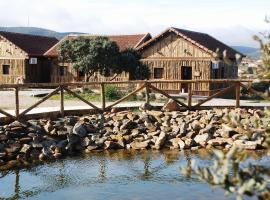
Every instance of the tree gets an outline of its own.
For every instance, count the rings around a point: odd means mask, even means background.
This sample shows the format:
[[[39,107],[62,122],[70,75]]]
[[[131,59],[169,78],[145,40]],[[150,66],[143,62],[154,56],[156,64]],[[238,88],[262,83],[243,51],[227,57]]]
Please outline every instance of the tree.
[[[73,67],[77,70],[85,74],[85,80],[88,81],[90,77],[94,75],[96,72],[102,75],[107,76],[114,74],[112,80],[118,75],[123,72],[129,72],[132,79],[143,79],[148,78],[149,73],[147,70],[148,68],[141,64],[140,60],[140,56],[135,50],[131,49],[127,49],[121,52],[115,41],[111,41],[106,37],[96,37],[90,38],[80,37],[75,39],[70,40],[66,40],[60,44],[59,51],[59,57],[60,61],[73,63]]]
[[[137,51],[131,48],[127,48],[121,52],[120,61],[121,71],[116,72],[119,74],[123,71],[128,72],[131,80],[137,80],[148,79],[150,72],[148,67],[140,62],[141,56]]]

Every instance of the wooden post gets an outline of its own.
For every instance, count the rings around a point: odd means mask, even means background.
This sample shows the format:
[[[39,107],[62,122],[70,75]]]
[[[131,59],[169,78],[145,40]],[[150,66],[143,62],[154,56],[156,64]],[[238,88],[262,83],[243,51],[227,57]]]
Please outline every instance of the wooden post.
[[[100,92],[101,96],[102,108],[103,113],[104,112],[106,107],[105,92],[105,84],[103,82],[100,84],[101,88],[101,94]]]
[[[235,92],[236,98],[236,106],[234,107],[239,108],[240,106],[240,84],[238,81],[235,85],[235,90],[236,94]]]
[[[192,83],[189,83],[188,86],[188,106],[191,110],[192,104]]]
[[[15,111],[15,115],[17,119],[19,115],[19,89],[17,86],[15,89],[15,106],[16,104]]]
[[[145,101],[148,105],[150,103],[150,99],[149,90],[149,84],[146,80],[145,82]]]
[[[60,111],[61,117],[64,117],[64,90],[63,86],[61,86],[60,93]]]

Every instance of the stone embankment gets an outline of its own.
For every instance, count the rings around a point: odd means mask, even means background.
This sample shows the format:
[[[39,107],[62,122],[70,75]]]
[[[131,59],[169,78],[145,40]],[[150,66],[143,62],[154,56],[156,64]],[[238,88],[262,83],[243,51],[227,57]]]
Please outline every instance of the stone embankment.
[[[48,160],[52,160],[76,153],[90,153],[93,151],[117,149],[132,149],[136,150],[145,149],[160,149],[165,148],[182,150],[187,149],[196,150],[200,148],[207,148],[218,147],[226,149],[236,145],[244,149],[254,150],[263,148],[262,145],[265,139],[265,132],[264,128],[269,124],[270,119],[264,115],[264,111],[253,109],[236,109],[232,110],[226,109],[215,109],[213,110],[189,111],[182,112],[178,111],[167,112],[150,110],[136,113],[128,111],[90,115],[81,117],[71,116],[54,120],[44,119],[21,122],[16,121],[10,124],[0,127],[0,170],[26,166],[36,162],[42,162]]]

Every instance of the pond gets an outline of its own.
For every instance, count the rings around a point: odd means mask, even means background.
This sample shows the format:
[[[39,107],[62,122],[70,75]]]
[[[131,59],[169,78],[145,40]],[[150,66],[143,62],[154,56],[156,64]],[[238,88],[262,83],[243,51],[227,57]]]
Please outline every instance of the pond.
[[[120,150],[112,151],[98,152],[83,156],[78,156],[44,164],[26,169],[17,170],[13,170],[5,172],[0,172],[0,199],[74,199],[78,200],[89,199],[108,199],[112,200],[131,199],[138,200],[143,199],[147,200],[166,199],[192,200],[190,199],[210,200],[235,199],[233,196],[225,197],[223,189],[214,189],[194,176],[187,177],[185,174],[181,174],[179,170],[180,166],[186,166],[192,159],[197,161],[201,165],[210,165],[212,156],[205,150],[200,150],[196,152],[187,151],[183,152],[173,150],[159,151],[135,151]],[[252,152],[249,160],[264,165],[269,165],[270,158],[265,156],[264,152]]]

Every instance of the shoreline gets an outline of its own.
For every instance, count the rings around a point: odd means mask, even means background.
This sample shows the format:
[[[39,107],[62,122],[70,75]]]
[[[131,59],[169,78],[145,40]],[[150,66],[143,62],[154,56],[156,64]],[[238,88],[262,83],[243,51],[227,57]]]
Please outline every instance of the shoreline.
[[[67,116],[53,121],[49,119],[30,120],[23,122],[16,121],[10,124],[4,126],[0,126],[0,170],[6,170],[18,167],[27,167],[41,162],[61,159],[79,153],[83,153],[90,154],[97,151],[124,149],[134,150],[149,149],[159,150],[164,149],[188,150],[209,149],[216,148],[225,150],[230,148],[235,145],[243,149],[252,150],[264,149],[263,144],[265,137],[265,132],[262,127],[269,121],[268,117],[264,115],[263,111],[258,109],[239,109],[218,109],[208,110],[186,111],[182,112],[178,111],[169,112],[153,110],[138,112],[125,111],[110,113],[87,115],[82,117],[72,116]],[[259,124],[258,128],[251,127],[254,120],[259,120]],[[236,126],[236,119],[245,125],[242,127]]]

